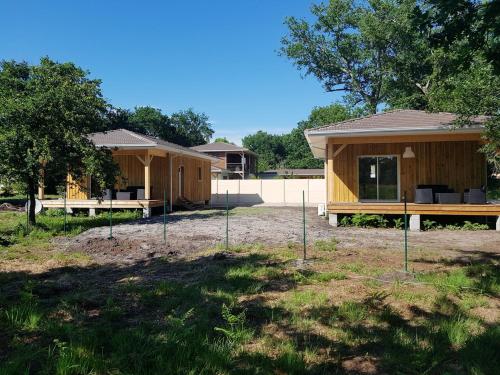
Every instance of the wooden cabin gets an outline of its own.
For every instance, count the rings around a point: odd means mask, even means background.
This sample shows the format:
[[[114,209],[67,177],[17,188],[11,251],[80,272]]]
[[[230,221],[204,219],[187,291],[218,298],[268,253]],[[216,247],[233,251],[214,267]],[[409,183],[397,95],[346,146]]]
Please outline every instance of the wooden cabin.
[[[75,208],[88,208],[91,215],[95,214],[95,210],[103,208],[136,208],[143,209],[145,217],[150,216],[153,207],[163,207],[165,198],[170,212],[177,203],[187,204],[194,203],[208,204],[211,196],[211,163],[216,160],[210,156],[182,146],[123,129],[91,134],[90,138],[97,147],[106,147],[112,150],[113,157],[119,166],[120,172],[113,191],[108,191],[104,199],[98,199],[100,192],[95,191],[92,185],[92,177],[89,176],[82,181],[74,181],[71,175],[68,175],[66,207],[70,209]],[[61,199],[55,200],[43,200],[43,186],[38,194],[45,208],[62,208],[64,203]]]
[[[204,153],[213,157],[217,160],[214,164],[212,170],[212,179],[240,179],[244,180],[257,175],[257,163],[258,155],[249,149],[229,143],[221,142],[216,142],[192,147],[193,150]]]
[[[326,204],[330,225],[337,226],[337,215],[361,213],[376,214],[404,214],[404,196],[407,200],[407,212],[410,216],[410,229],[420,230],[420,215],[452,215],[497,216],[497,229],[500,230],[500,202],[485,202],[473,204],[465,202],[470,189],[487,189],[487,166],[484,156],[479,149],[483,143],[482,134],[486,117],[477,117],[472,125],[458,128],[453,126],[456,116],[450,113],[432,113],[414,110],[395,110],[306,130],[305,135],[314,156],[325,161]],[[422,189],[443,192],[432,195],[432,201],[420,202],[415,195]]]

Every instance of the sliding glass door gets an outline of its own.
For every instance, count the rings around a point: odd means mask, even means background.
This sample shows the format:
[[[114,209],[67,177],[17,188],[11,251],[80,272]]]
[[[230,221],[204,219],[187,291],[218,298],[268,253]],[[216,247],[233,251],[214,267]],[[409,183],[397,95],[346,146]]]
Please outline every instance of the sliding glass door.
[[[358,168],[359,174],[359,200],[363,201],[399,201],[399,187],[398,164],[398,160],[397,156],[363,156],[359,158]]]

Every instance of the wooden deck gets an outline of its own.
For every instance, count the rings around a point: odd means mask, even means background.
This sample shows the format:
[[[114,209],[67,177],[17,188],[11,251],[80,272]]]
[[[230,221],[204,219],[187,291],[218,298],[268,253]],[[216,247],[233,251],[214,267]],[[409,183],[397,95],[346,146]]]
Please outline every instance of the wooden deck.
[[[163,206],[163,200],[112,200],[112,208],[121,209],[129,208],[133,209],[150,208]],[[69,208],[104,209],[109,209],[111,204],[109,200],[103,200],[101,201],[94,199],[89,200],[85,199],[80,200],[74,199],[68,199],[66,202],[66,207]],[[47,199],[41,201],[44,208],[64,208],[64,199]]]
[[[418,215],[456,215],[479,216],[500,216],[500,203],[492,203],[480,205],[468,204],[423,204],[407,203],[407,213]],[[329,213],[336,214],[353,214],[357,213],[376,214],[391,214],[398,215],[404,213],[404,203],[369,203],[329,203],[327,207]]]

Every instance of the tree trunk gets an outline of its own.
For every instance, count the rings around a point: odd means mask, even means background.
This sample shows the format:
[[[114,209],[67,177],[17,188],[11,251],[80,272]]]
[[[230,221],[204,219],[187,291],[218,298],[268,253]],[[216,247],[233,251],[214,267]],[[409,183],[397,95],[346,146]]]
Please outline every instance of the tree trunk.
[[[29,212],[28,216],[29,220],[29,224],[32,226],[36,226],[35,206],[36,206],[35,199],[35,185],[31,183],[28,189],[29,199],[30,204],[29,205]]]

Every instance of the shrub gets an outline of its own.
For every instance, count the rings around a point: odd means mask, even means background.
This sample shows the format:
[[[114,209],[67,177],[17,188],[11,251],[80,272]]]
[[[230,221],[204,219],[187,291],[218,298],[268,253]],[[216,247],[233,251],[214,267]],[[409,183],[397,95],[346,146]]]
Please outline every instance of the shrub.
[[[429,219],[425,219],[427,220],[423,220],[423,222],[422,222],[424,230],[426,230],[426,231],[434,229],[437,226],[437,222]]]
[[[356,214],[351,217],[352,225],[359,227],[378,227],[383,228],[387,227],[388,220],[382,215],[357,214]]]
[[[60,217],[64,216],[64,209],[50,209],[43,212],[43,215],[49,217]]]
[[[341,226],[350,226],[351,224],[351,220],[349,216],[345,216],[341,218],[340,223]]]
[[[399,229],[403,229],[404,225],[404,220],[401,218],[395,218],[397,219],[393,219],[394,228]]]
[[[473,223],[469,221],[465,221],[461,229],[464,230],[485,230],[489,229],[489,226],[486,224],[477,223]]]

